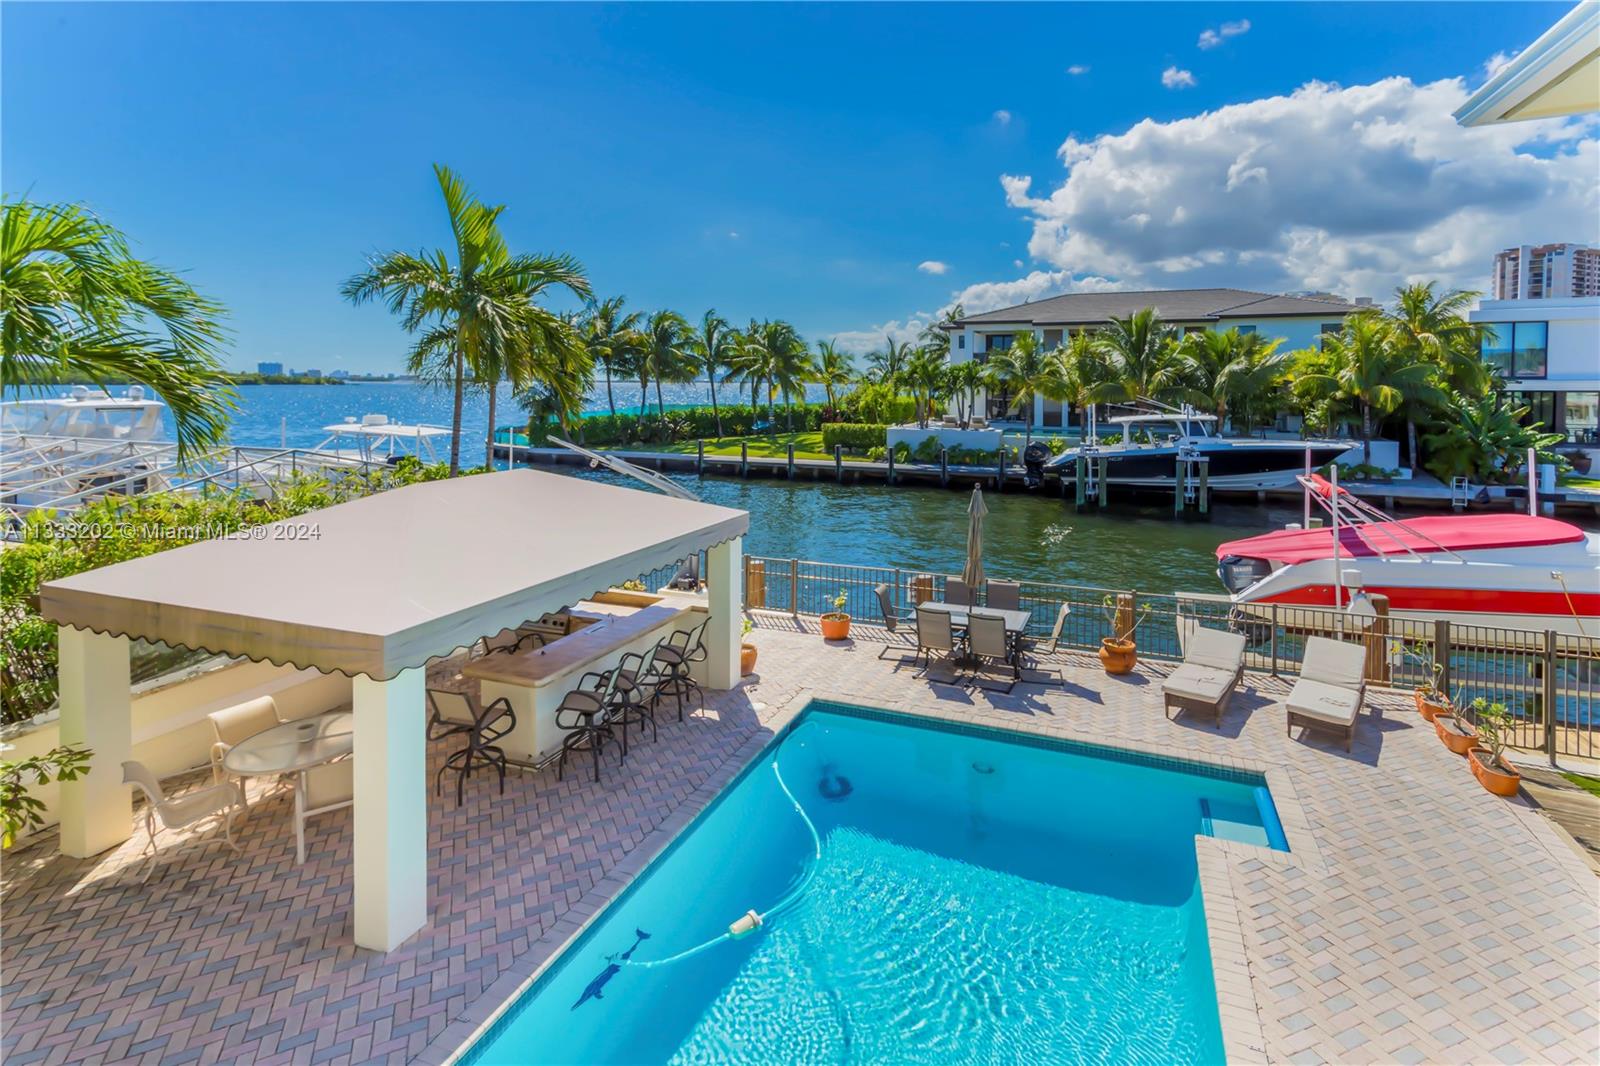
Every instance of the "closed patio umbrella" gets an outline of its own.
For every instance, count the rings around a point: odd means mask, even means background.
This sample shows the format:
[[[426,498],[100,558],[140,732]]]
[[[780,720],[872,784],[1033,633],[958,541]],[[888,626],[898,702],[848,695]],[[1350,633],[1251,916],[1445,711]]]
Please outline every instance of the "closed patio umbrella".
[[[975,484],[969,508],[969,522],[966,560],[962,575],[962,579],[975,594],[983,586],[984,576],[982,561],[983,539],[983,522],[988,510],[983,498],[981,487]]]

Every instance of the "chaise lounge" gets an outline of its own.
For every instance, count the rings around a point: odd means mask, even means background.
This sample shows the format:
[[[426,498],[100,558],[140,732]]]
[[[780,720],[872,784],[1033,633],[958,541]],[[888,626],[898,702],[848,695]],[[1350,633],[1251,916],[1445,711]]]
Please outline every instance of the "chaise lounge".
[[[1215,726],[1220,728],[1221,719],[1233,692],[1243,678],[1246,638],[1240,634],[1195,625],[1185,639],[1185,661],[1161,683],[1168,720],[1179,710],[1212,716]]]
[[[1352,749],[1354,729],[1364,699],[1366,650],[1362,645],[1343,642],[1323,637],[1311,637],[1307,639],[1299,677],[1285,701],[1287,716],[1286,732],[1291,736],[1295,726],[1343,734],[1347,752]]]

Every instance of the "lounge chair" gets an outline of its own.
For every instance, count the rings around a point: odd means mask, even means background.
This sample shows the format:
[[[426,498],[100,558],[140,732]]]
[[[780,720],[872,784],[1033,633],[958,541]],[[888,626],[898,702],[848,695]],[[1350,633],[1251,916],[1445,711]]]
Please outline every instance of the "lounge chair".
[[[1344,734],[1346,751],[1352,750],[1355,725],[1364,699],[1366,648],[1362,645],[1343,642],[1323,637],[1309,637],[1306,642],[1299,677],[1285,701],[1287,716],[1286,734],[1291,735],[1295,726]]]
[[[1019,582],[992,580],[986,583],[986,606],[996,609],[1007,610],[1021,610],[1021,587]]]
[[[919,605],[916,609],[915,618],[917,637],[917,656],[926,658],[923,672],[932,667],[932,654],[939,651],[945,658],[957,653],[959,646],[949,613]]]
[[[1009,669],[1010,681],[1002,691],[1009,694],[1021,676],[1017,653],[1008,636],[1004,617],[997,614],[985,614],[975,608],[968,616],[967,635],[967,652],[977,659],[980,670],[985,660],[1001,663]]]
[[[899,611],[894,607],[888,584],[879,584],[873,589],[887,631],[893,636],[897,636],[900,624],[914,621],[914,613],[909,611]],[[884,659],[887,653],[895,648],[895,644],[890,642],[879,652],[878,659]]]
[[[1197,626],[1187,633],[1184,662],[1161,683],[1167,717],[1171,719],[1175,712],[1184,710],[1212,716],[1217,727],[1234,690],[1242,680],[1246,647],[1245,635]]]
[[[158,843],[157,820],[161,825],[161,831],[179,831],[212,818],[217,818],[223,835],[219,837],[207,834],[192,836],[165,850],[170,855],[189,847],[224,843],[236,853],[241,850],[232,837],[231,824],[234,814],[243,807],[243,787],[232,781],[204,787],[173,798],[168,797],[153,772],[140,761],[130,760],[122,763],[125,784],[131,784],[145,794],[145,822],[148,839],[145,850],[146,868],[140,882],[148,881],[162,853]]]
[[[510,703],[503,696],[481,707],[477,699],[465,692],[431,689],[425,694],[433,710],[428,727],[428,740],[437,740],[452,736],[464,736],[466,745],[451,753],[436,772],[435,793],[439,793],[443,774],[452,769],[458,773],[457,806],[463,803],[465,780],[473,770],[482,767],[493,767],[498,771],[500,791],[503,795],[507,761],[504,751],[495,743],[514,730],[516,719]]]
[[[223,759],[234,746],[247,739],[283,723],[283,718],[272,696],[266,695],[206,715],[213,728],[215,740],[210,749],[210,755],[214,781],[220,785],[233,777],[223,768]],[[243,778],[236,778],[242,804],[247,806]]]
[[[304,773],[304,788],[296,790],[294,819],[295,823],[297,865],[305,862],[305,824],[311,817],[353,806],[353,760],[346,759],[312,767]]]
[[[970,606],[974,604],[975,600],[972,588],[962,579],[952,576],[948,576],[945,581],[945,603],[962,606]]]

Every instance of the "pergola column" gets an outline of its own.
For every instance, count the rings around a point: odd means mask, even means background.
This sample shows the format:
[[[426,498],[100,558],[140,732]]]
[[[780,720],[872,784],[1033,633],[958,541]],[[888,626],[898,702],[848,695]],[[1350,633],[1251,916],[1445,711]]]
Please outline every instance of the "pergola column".
[[[742,635],[741,610],[742,537],[737,537],[710,548],[707,553],[707,592],[709,619],[705,633],[707,682],[710,689],[725,690],[733,688],[740,679],[740,648]]]
[[[358,675],[352,683],[354,729],[353,890],[354,938],[357,946],[390,952],[427,923],[427,857],[428,823],[426,800],[425,694],[424,669],[412,668],[385,682]]]
[[[124,783],[121,763],[131,758],[132,738],[129,642],[126,637],[104,635],[63,625],[58,628],[59,726],[60,744],[85,747],[93,752],[87,775],[61,783],[60,849],[66,856],[88,858],[127,839],[132,833],[132,794]]]

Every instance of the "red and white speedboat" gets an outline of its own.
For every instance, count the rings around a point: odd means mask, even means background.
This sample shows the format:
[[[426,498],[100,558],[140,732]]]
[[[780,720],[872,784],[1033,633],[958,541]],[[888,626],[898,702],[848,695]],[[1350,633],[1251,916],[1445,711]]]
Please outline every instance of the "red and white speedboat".
[[[1334,518],[1332,526],[1312,529],[1292,528],[1225,543],[1217,549],[1219,575],[1236,605],[1257,611],[1272,604],[1348,608],[1358,593],[1386,595],[1392,615],[1593,636],[1600,635],[1600,536],[1559,520],[1523,514],[1443,515],[1396,520],[1315,474],[1300,480]]]

